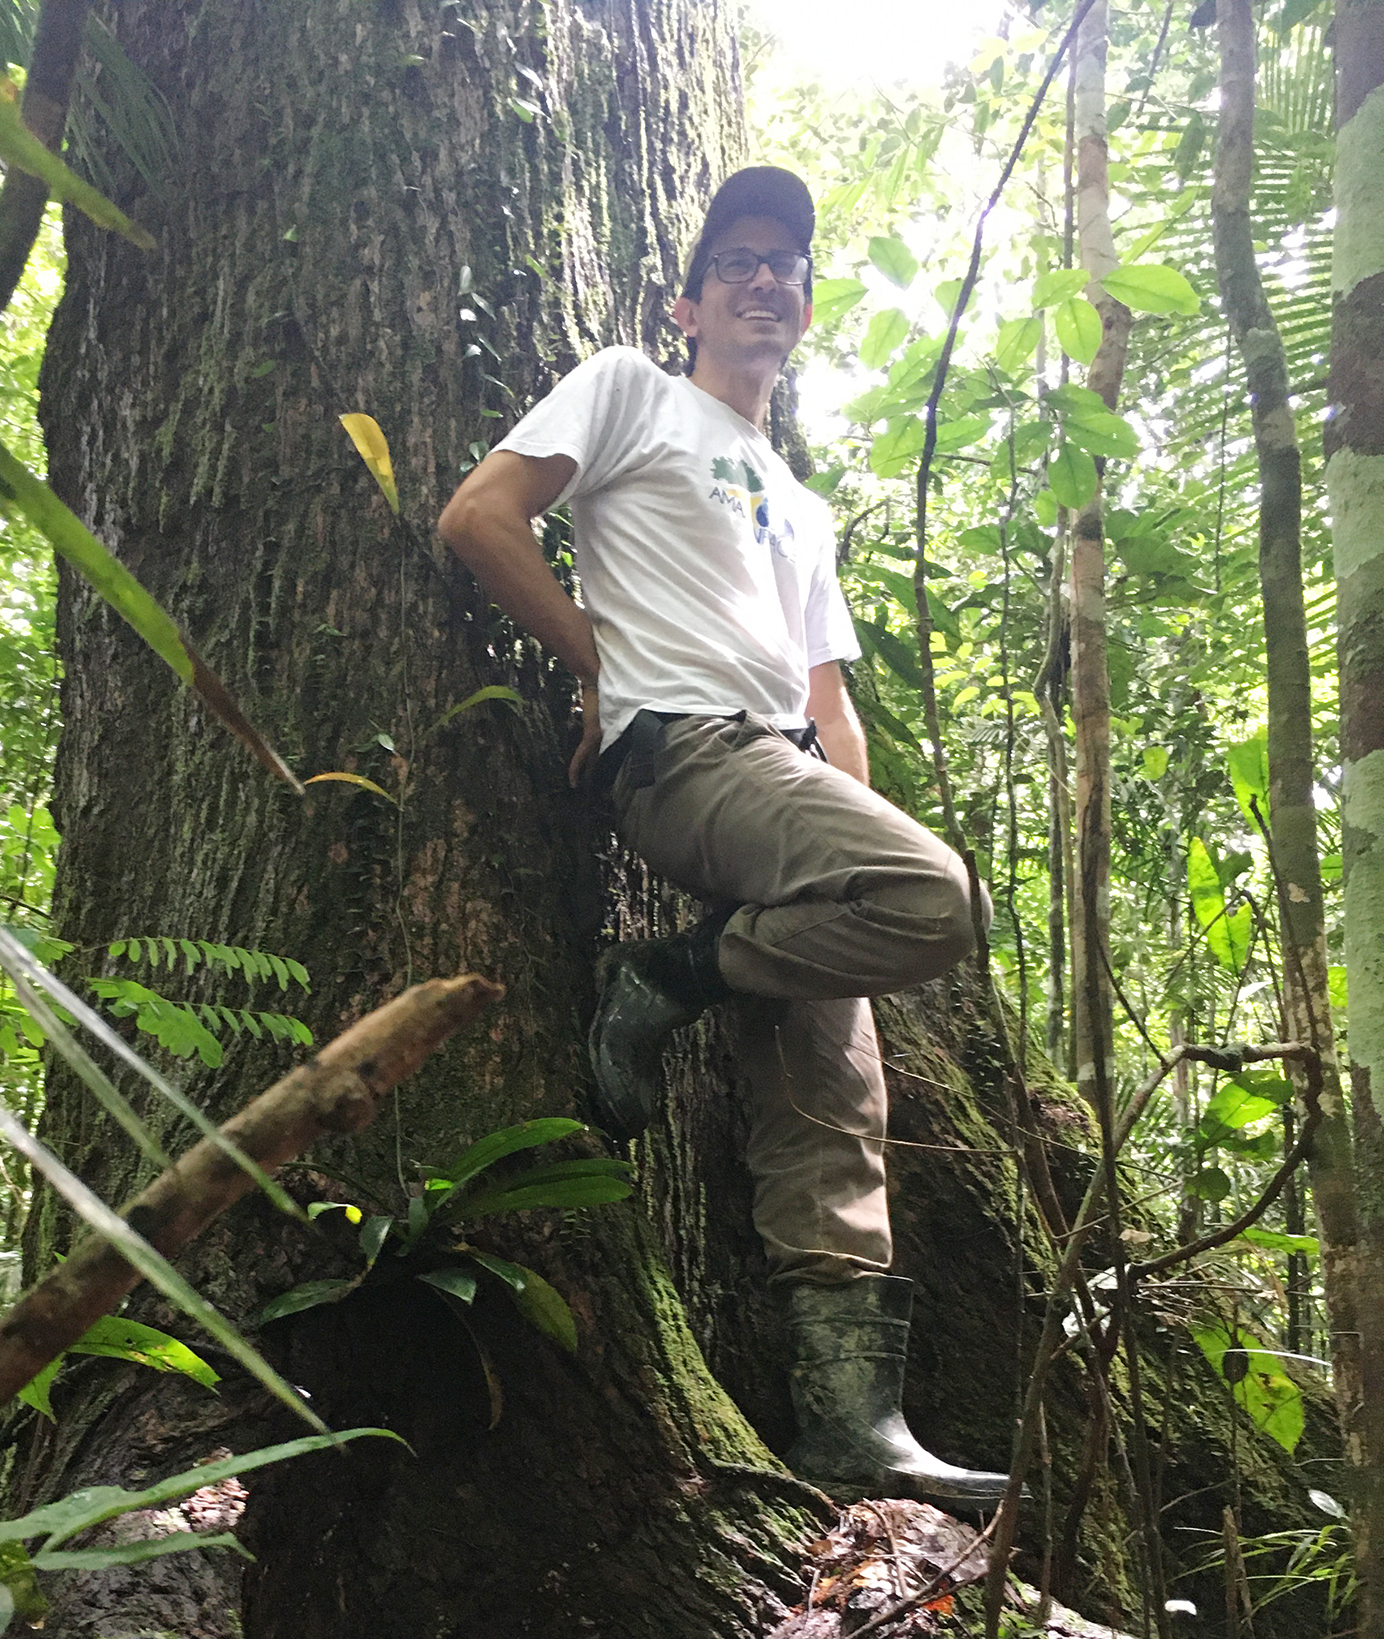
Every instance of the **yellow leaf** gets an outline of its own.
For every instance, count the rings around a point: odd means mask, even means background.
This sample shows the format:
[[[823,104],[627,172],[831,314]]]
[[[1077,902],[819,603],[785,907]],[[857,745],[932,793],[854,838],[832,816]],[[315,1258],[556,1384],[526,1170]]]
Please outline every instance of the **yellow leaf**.
[[[388,801],[397,805],[396,799],[376,783],[367,778],[353,773],[341,771],[332,771],[313,776],[304,782],[308,786],[314,783],[332,781],[352,784],[370,791],[383,797]]]
[[[358,452],[379,485],[391,510],[397,515],[400,510],[398,496],[388,444],[383,432],[373,417],[362,413],[340,415],[339,420],[351,438]]]

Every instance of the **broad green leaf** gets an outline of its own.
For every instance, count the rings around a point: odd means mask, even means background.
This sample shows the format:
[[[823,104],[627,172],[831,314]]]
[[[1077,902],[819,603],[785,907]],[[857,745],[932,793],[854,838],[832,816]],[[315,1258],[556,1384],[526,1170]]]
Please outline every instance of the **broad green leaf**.
[[[368,414],[354,413],[339,416],[340,421],[382,492],[392,512],[396,515],[401,511],[388,442],[377,422]]]
[[[588,1129],[580,1122],[570,1118],[553,1117],[537,1119],[493,1132],[470,1146],[444,1175],[455,1184],[462,1185],[498,1160],[524,1149],[540,1146]]]
[[[307,785],[324,782],[333,782],[348,783],[367,790],[384,798],[397,807],[397,799],[373,781],[367,778],[350,772],[340,771],[330,771],[310,777],[303,784]]]
[[[1058,503],[1071,511],[1080,511],[1094,498],[1097,486],[1096,468],[1092,457],[1065,439],[1050,464],[1048,470],[1049,483]]]
[[[1246,820],[1257,835],[1261,822],[1269,822],[1269,772],[1266,729],[1261,728],[1256,734],[1230,748],[1228,755],[1228,769],[1237,801]],[[1260,820],[1255,820],[1251,799],[1257,799]]]
[[[73,204],[98,225],[116,231],[142,249],[153,250],[156,242],[146,230],[134,223],[109,200],[67,167],[22,121],[18,87],[7,76],[0,79],[0,155],[7,164],[36,177],[44,183],[51,197]]]
[[[1161,264],[1138,263],[1114,269],[1100,281],[1107,294],[1136,312],[1196,314],[1200,307],[1200,300],[1185,276],[1171,267]]]
[[[910,285],[918,270],[918,260],[897,235],[871,237],[868,243],[867,250],[870,262],[893,283],[900,288],[906,288]]]
[[[109,1357],[131,1361],[164,1372],[179,1372],[210,1389],[220,1380],[220,1375],[198,1355],[180,1341],[157,1329],[117,1316],[105,1316],[98,1320],[68,1348],[70,1353]]]
[[[1042,528],[1049,529],[1055,526],[1059,504],[1055,493],[1049,488],[1040,491],[1034,495],[1032,504],[1035,519]]]
[[[1294,1097],[1294,1091],[1290,1081],[1275,1070],[1244,1070],[1231,1078],[1253,1096],[1263,1098],[1280,1107],[1291,1103]]]
[[[1085,297],[1075,297],[1062,302],[1054,316],[1055,328],[1059,344],[1067,355],[1078,363],[1088,365],[1094,360],[1103,336],[1103,322],[1097,309]]]
[[[926,687],[916,648],[881,625],[872,625],[857,622],[857,629],[864,625],[877,652],[893,673],[912,688],[921,692]]]
[[[1317,1237],[1306,1235],[1294,1235],[1251,1227],[1242,1231],[1240,1239],[1267,1250],[1301,1253],[1310,1256],[1317,1256],[1320,1252],[1320,1243]]]
[[[1042,335],[1042,320],[1036,317],[1029,317],[1007,321],[1000,326],[995,352],[995,361],[999,369],[1010,375],[1016,374],[1034,354]]]
[[[1090,454],[1129,460],[1135,458],[1139,452],[1138,438],[1125,417],[1103,410],[1100,414],[1091,413],[1066,416],[1063,425],[1064,437]]]
[[[577,1353],[578,1341],[575,1319],[565,1299],[536,1271],[525,1269],[523,1288],[511,1288],[511,1298],[525,1318],[571,1353]]]
[[[419,1281],[467,1304],[473,1302],[477,1289],[476,1276],[465,1269],[453,1267],[446,1267],[420,1274],[416,1277]]]
[[[106,1547],[69,1551],[40,1551],[33,1556],[33,1565],[40,1571],[87,1571],[103,1569],[113,1566],[139,1564],[176,1553],[212,1548],[228,1549],[253,1562],[255,1556],[230,1532],[211,1534],[192,1531],[179,1531],[166,1536],[135,1541]]]
[[[1230,1384],[1232,1395],[1261,1431],[1273,1437],[1289,1454],[1295,1449],[1305,1426],[1301,1389],[1285,1374],[1280,1357],[1242,1329],[1233,1335],[1222,1325],[1191,1327],[1192,1334],[1215,1370]],[[1236,1361],[1236,1371],[1229,1371],[1228,1355]]]
[[[18,512],[61,554],[206,703],[264,766],[302,795],[302,786],[280,757],[255,730],[223,683],[182,635],[169,614],[56,496],[0,443],[0,507],[12,516]]]
[[[1046,308],[1064,303],[1084,289],[1089,281],[1089,275],[1084,269],[1058,269],[1041,274],[1035,279],[1033,289],[1033,307],[1040,311]]]
[[[38,1588],[34,1565],[20,1542],[0,1543],[0,1634],[6,1633],[13,1617],[17,1615],[32,1628],[41,1628],[51,1607]]]
[[[1169,748],[1162,746],[1149,746],[1142,749],[1143,770],[1146,777],[1155,782],[1163,778],[1167,770],[1170,756]]]
[[[1329,1003],[1333,1007],[1345,1009],[1348,1005],[1348,980],[1346,968],[1342,965],[1333,965],[1328,970]]]
[[[361,1228],[359,1236],[359,1243],[368,1263],[373,1264],[377,1259],[394,1224],[393,1218],[388,1215],[375,1215],[366,1221]]]
[[[426,731],[425,738],[459,716],[488,700],[502,701],[517,709],[522,706],[523,698],[517,691],[502,685],[489,685],[477,690],[462,701],[448,708]]]
[[[496,1188],[480,1192],[465,1202],[460,1215],[466,1221],[505,1212],[543,1208],[574,1209],[620,1201],[631,1193],[632,1186],[627,1180],[600,1176],[585,1176],[524,1187]]]
[[[953,453],[973,445],[988,435],[991,427],[990,417],[983,415],[967,415],[951,421],[939,424],[935,450],[940,454]]]
[[[877,477],[886,478],[897,476],[923,448],[926,436],[925,423],[914,414],[893,419],[884,433],[874,439],[870,453],[870,467]]]
[[[912,615],[916,615],[916,597],[914,583],[911,577],[894,570],[889,570],[878,564],[859,565],[857,573],[861,581],[885,588],[892,600]]]
[[[964,282],[960,279],[950,279],[940,283],[934,288],[933,295],[934,299],[950,322]]]
[[[1210,927],[1225,914],[1225,903],[1219,875],[1206,847],[1200,838],[1193,838],[1188,853],[1188,883],[1193,909],[1199,924],[1203,929]]]
[[[1046,403],[1058,409],[1065,415],[1071,415],[1082,418],[1107,413],[1108,407],[1099,394],[1088,388],[1072,383],[1065,383],[1046,394]]]
[[[340,1301],[357,1288],[359,1281],[354,1279],[326,1279],[299,1284],[266,1303],[253,1319],[252,1324],[258,1326],[321,1305]]]
[[[520,1291],[532,1275],[532,1271],[494,1255],[472,1249],[469,1255],[478,1264],[499,1278],[515,1291]]]
[[[1208,1104],[1202,1116],[1203,1127],[1210,1133],[1217,1124],[1234,1132],[1274,1112],[1277,1106],[1274,1101],[1251,1093],[1232,1081],[1222,1086]]]
[[[862,363],[869,369],[880,368],[906,338],[909,330],[909,320],[899,308],[891,308],[875,314],[871,320],[861,345],[859,355]]]
[[[63,1362],[63,1355],[59,1355],[17,1392],[16,1398],[37,1410],[51,1421],[56,1421],[50,1398],[51,1388]]]
[[[203,1464],[158,1482],[146,1490],[135,1492],[111,1485],[82,1489],[14,1520],[0,1521],[0,1543],[22,1541],[44,1535],[43,1553],[78,1533],[132,1510],[159,1507],[210,1486],[277,1462],[344,1444],[362,1437],[380,1437],[404,1443],[397,1434],[384,1428],[360,1427],[336,1433],[329,1431]]]
[[[840,278],[814,282],[812,301],[813,321],[820,328],[829,328],[862,300],[867,293],[867,287],[855,278]]]
[[[1223,1170],[1217,1167],[1203,1169],[1195,1175],[1189,1186],[1190,1192],[1195,1196],[1213,1203],[1223,1200],[1231,1192],[1231,1181]]]

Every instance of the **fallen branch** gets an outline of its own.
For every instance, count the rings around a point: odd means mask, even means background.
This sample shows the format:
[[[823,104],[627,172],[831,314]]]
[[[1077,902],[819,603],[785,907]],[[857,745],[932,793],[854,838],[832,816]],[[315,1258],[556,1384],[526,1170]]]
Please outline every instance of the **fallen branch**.
[[[470,974],[416,985],[362,1019],[230,1119],[220,1131],[267,1170],[291,1160],[323,1137],[359,1131],[374,1121],[384,1097],[456,1031],[503,995],[503,986]],[[80,1243],[68,1259],[23,1298],[0,1325],[0,1404],[7,1400],[121,1300],[141,1279],[137,1271],[107,1240],[93,1234]],[[203,1138],[142,1192],[122,1214],[131,1226],[163,1255],[172,1257],[254,1185],[253,1179],[212,1139]]]

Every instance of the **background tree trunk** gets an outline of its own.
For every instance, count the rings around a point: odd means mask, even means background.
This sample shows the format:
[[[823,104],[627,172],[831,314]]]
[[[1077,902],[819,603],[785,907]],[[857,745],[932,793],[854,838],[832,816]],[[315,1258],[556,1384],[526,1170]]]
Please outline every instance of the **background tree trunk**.
[[[184,154],[159,199],[130,183],[120,198],[159,238],[148,258],[72,223],[70,278],[45,361],[44,408],[54,485],[174,612],[301,774],[351,769],[404,796],[401,809],[346,785],[316,786],[305,803],[265,780],[106,608],[65,575],[60,637],[66,674],[56,813],[64,836],[57,915],[88,973],[114,936],[163,932],[283,951],[311,968],[310,1024],[324,1038],[413,978],[476,968],[509,987],[504,1006],[434,1059],[364,1138],[321,1148],[297,1187],[399,1210],[417,1174],[498,1125],[580,1108],[592,957],[600,939],[672,924],[687,907],[613,848],[607,824],[566,789],[571,683],[489,609],[459,571],[432,559],[431,524],[472,451],[595,345],[622,340],[665,358],[677,351],[665,309],[711,188],[742,156],[739,87],[727,13],[708,0],[467,0],[233,0],[124,0],[119,36],[174,106]],[[412,1443],[307,1460],[261,1476],[243,1525],[259,1563],[172,1559],[133,1571],[55,1579],[50,1635],[279,1639],[493,1635],[498,1639],[751,1639],[803,1597],[796,1548],[834,1516],[771,1458],[791,1435],[781,1348],[751,1221],[733,1037],[719,1021],[694,1034],[673,1065],[668,1118],[641,1145],[640,1200],[574,1218],[537,1212],[497,1225],[486,1244],[537,1266],[574,1304],[582,1345],[568,1360],[497,1302],[480,1301],[474,1320],[506,1397],[495,1429],[474,1343],[450,1313],[389,1256],[356,1298],[267,1328],[262,1342],[332,1424],[389,1423]],[[907,1401],[917,1433],[948,1458],[1001,1465],[1046,1271],[1024,1261],[1000,1064],[963,976],[882,1008],[897,1139],[891,1174],[899,1269],[920,1283]],[[63,1378],[57,1427],[27,1425],[11,1481],[17,1502],[174,1471],[221,1445],[241,1450],[286,1433],[284,1414],[231,1372],[219,1398],[97,1360]],[[224,1218],[181,1264],[236,1319],[298,1281],[358,1271],[360,1254],[338,1213],[305,1230],[251,1200]],[[1220,1384],[1194,1359],[1180,1358],[1165,1428],[1170,1521],[1207,1528],[1218,1519],[1229,1434]],[[65,1077],[53,1075],[47,1137],[110,1200],[131,1194],[144,1175]],[[1080,1547],[1089,1594],[1113,1616],[1132,1603],[1120,1497],[1113,1485]],[[1279,1449],[1240,1430],[1256,1526],[1308,1523],[1302,1488]],[[207,1108],[225,1115],[286,1067],[286,1049],[240,1041],[220,1068],[187,1077]],[[1064,1199],[1074,1208],[1091,1166],[1085,1121],[1055,1084],[1040,1099]],[[335,418],[362,409],[389,435],[408,529],[397,526]],[[1055,1378],[1052,1420],[1059,1488],[1069,1488],[1086,1405],[1074,1376]],[[65,1246],[70,1225],[44,1197],[28,1230],[31,1271]],[[433,730],[445,710],[491,682],[519,689],[521,710],[485,703]],[[202,971],[166,989],[231,1001]],[[145,1293],[135,1313],[184,1329]],[[175,1124],[146,1112],[176,1148]]]
[[[1350,1445],[1356,1483],[1353,1518],[1362,1592],[1361,1639],[1384,1637],[1384,977],[1379,930],[1384,907],[1384,529],[1384,179],[1378,162],[1384,138],[1384,6],[1371,0],[1339,0],[1335,17],[1337,145],[1330,405],[1324,443],[1338,592],[1346,964],[1349,982],[1351,1083],[1356,1130],[1356,1178],[1360,1233],[1359,1325],[1361,1338],[1363,1414]]]

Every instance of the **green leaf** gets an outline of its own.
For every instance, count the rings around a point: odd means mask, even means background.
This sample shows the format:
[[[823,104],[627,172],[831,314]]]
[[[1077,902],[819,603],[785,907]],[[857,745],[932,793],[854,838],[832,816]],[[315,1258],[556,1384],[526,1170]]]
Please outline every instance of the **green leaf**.
[[[166,1536],[92,1549],[69,1551],[38,1552],[33,1559],[34,1566],[41,1571],[86,1571],[104,1569],[112,1566],[138,1564],[176,1553],[213,1548],[228,1549],[253,1562],[255,1556],[230,1532],[211,1534],[192,1531],[179,1531]]]
[[[516,1292],[522,1290],[532,1272],[523,1267],[488,1253],[474,1250],[469,1254],[474,1261],[503,1281]]]
[[[1229,1178],[1222,1169],[1214,1167],[1204,1169],[1195,1175],[1189,1186],[1190,1192],[1195,1196],[1213,1203],[1219,1202],[1229,1195],[1232,1186]]]
[[[1041,319],[1030,316],[1005,322],[1000,327],[995,353],[995,362],[1008,375],[1016,375],[1033,355],[1041,338],[1043,328]]]
[[[339,1301],[355,1290],[359,1283],[356,1279],[329,1279],[302,1283],[266,1303],[253,1319],[252,1324],[258,1326],[321,1305]]]
[[[1161,264],[1137,263],[1117,268],[1102,278],[1101,283],[1107,294],[1136,312],[1196,314],[1200,307],[1200,300],[1185,276],[1171,267]]]
[[[1259,1429],[1277,1441],[1290,1454],[1295,1448],[1306,1424],[1300,1388],[1285,1374],[1280,1357],[1243,1329],[1232,1334],[1222,1325],[1191,1327],[1192,1334],[1215,1370],[1229,1383],[1236,1402],[1246,1411]]]
[[[380,1437],[404,1443],[397,1434],[384,1428],[363,1427],[311,1436],[203,1464],[163,1480],[143,1491],[134,1492],[110,1485],[83,1489],[14,1520],[0,1522],[0,1543],[23,1541],[41,1535],[47,1538],[42,1551],[49,1552],[56,1544],[107,1520],[137,1509],[160,1507],[206,1487],[280,1461],[335,1447],[362,1437]]]
[[[1080,511],[1094,498],[1097,486],[1096,468],[1091,456],[1064,439],[1048,468],[1048,480],[1058,503],[1072,511]]]
[[[109,200],[72,171],[23,123],[16,86],[5,76],[0,82],[0,155],[7,164],[38,178],[43,182],[52,198],[72,203],[98,225],[116,231],[142,249],[153,250],[156,242],[146,230],[134,223]]]
[[[933,298],[950,321],[963,284],[962,279],[952,279],[940,282],[934,289]]]
[[[1064,303],[1084,289],[1089,281],[1089,275],[1084,269],[1057,269],[1039,275],[1035,280],[1033,288],[1033,307],[1038,311]]]
[[[1208,1104],[1203,1114],[1201,1125],[1210,1137],[1218,1125],[1234,1132],[1274,1112],[1277,1107],[1275,1101],[1254,1094],[1232,1081],[1222,1086]]]
[[[529,1186],[503,1188],[499,1187],[480,1192],[464,1202],[459,1215],[467,1221],[499,1213],[540,1208],[574,1209],[620,1201],[631,1193],[632,1186],[627,1180],[600,1176],[585,1176]]]
[[[920,692],[926,687],[916,646],[880,625],[858,622],[857,631],[863,627],[879,656],[901,681]]]
[[[500,685],[489,685],[477,690],[462,701],[452,706],[437,719],[425,733],[424,738],[441,728],[454,719],[486,701],[493,700],[502,701],[517,710],[523,705],[523,697],[514,689]]]
[[[1142,749],[1143,770],[1146,778],[1155,782],[1162,779],[1167,770],[1170,756],[1169,748],[1162,746],[1149,746]]]
[[[220,1375],[198,1355],[180,1341],[157,1329],[117,1316],[105,1316],[98,1320],[68,1348],[70,1353],[112,1357],[144,1365],[158,1371],[180,1373],[209,1388],[220,1382]]]
[[[1065,416],[1063,425],[1064,437],[1090,454],[1129,460],[1134,459],[1139,452],[1138,438],[1129,422],[1122,416],[1104,410],[1098,414],[1092,413]]]
[[[575,1133],[587,1130],[581,1122],[568,1118],[551,1117],[533,1120],[493,1132],[470,1146],[444,1175],[454,1184],[462,1185],[498,1160],[521,1150],[546,1144]]]
[[[454,1267],[447,1267],[420,1274],[416,1277],[419,1281],[467,1304],[473,1301],[477,1288],[476,1277],[465,1269]]]
[[[56,1421],[50,1398],[51,1387],[61,1367],[64,1356],[60,1355],[46,1365],[35,1377],[17,1391],[17,1398],[22,1402],[31,1406],[51,1421]]]
[[[818,327],[829,328],[862,300],[867,293],[867,287],[857,279],[849,278],[814,281],[812,303],[813,320]]]
[[[0,1634],[7,1632],[12,1618],[17,1615],[31,1627],[40,1628],[51,1607],[39,1591],[34,1566],[21,1543],[9,1542],[0,1545]]]
[[[59,552],[207,704],[262,763],[302,795],[302,786],[279,756],[257,733],[223,684],[181,634],[171,616],[56,496],[0,443],[0,506],[12,516],[18,512]]]
[[[1329,1003],[1332,1007],[1346,1008],[1348,1004],[1348,980],[1346,968],[1342,965],[1333,965],[1328,970]]]
[[[1190,844],[1188,855],[1188,884],[1194,912],[1199,925],[1205,930],[1225,915],[1225,904],[1219,874],[1204,843],[1195,837]]]
[[[1267,1250],[1301,1253],[1310,1256],[1317,1256],[1321,1252],[1318,1237],[1306,1235],[1293,1235],[1251,1227],[1242,1231],[1239,1238]]]
[[[953,453],[977,443],[989,433],[991,426],[991,417],[983,415],[969,415],[939,425],[936,443],[936,449],[939,454]]]
[[[1246,820],[1257,835],[1260,829],[1260,821],[1255,819],[1250,799],[1256,799],[1262,821],[1267,823],[1269,819],[1269,772],[1266,728],[1261,728],[1256,734],[1230,748],[1228,754],[1228,769],[1237,801]]]
[[[869,458],[871,470],[877,477],[886,478],[897,476],[923,448],[926,436],[925,423],[916,415],[906,415],[891,420],[886,432],[875,438],[872,444]]]
[[[869,369],[880,368],[906,338],[909,330],[909,320],[899,308],[890,308],[876,314],[872,318],[860,347],[859,355],[862,363]]]
[[[897,235],[871,237],[868,243],[867,253],[872,264],[888,279],[900,288],[907,288],[915,277],[919,265],[917,259]]]
[[[544,1278],[531,1269],[525,1269],[523,1288],[510,1288],[511,1298],[525,1318],[571,1353],[577,1353],[578,1339],[575,1320],[567,1302]]]
[[[1078,363],[1088,365],[1094,360],[1103,336],[1103,322],[1097,309],[1085,297],[1068,299],[1059,306],[1054,317],[1057,338],[1064,352]]]
[[[1036,521],[1044,528],[1055,527],[1059,503],[1054,492],[1049,488],[1038,492],[1033,498],[1033,510]]]

